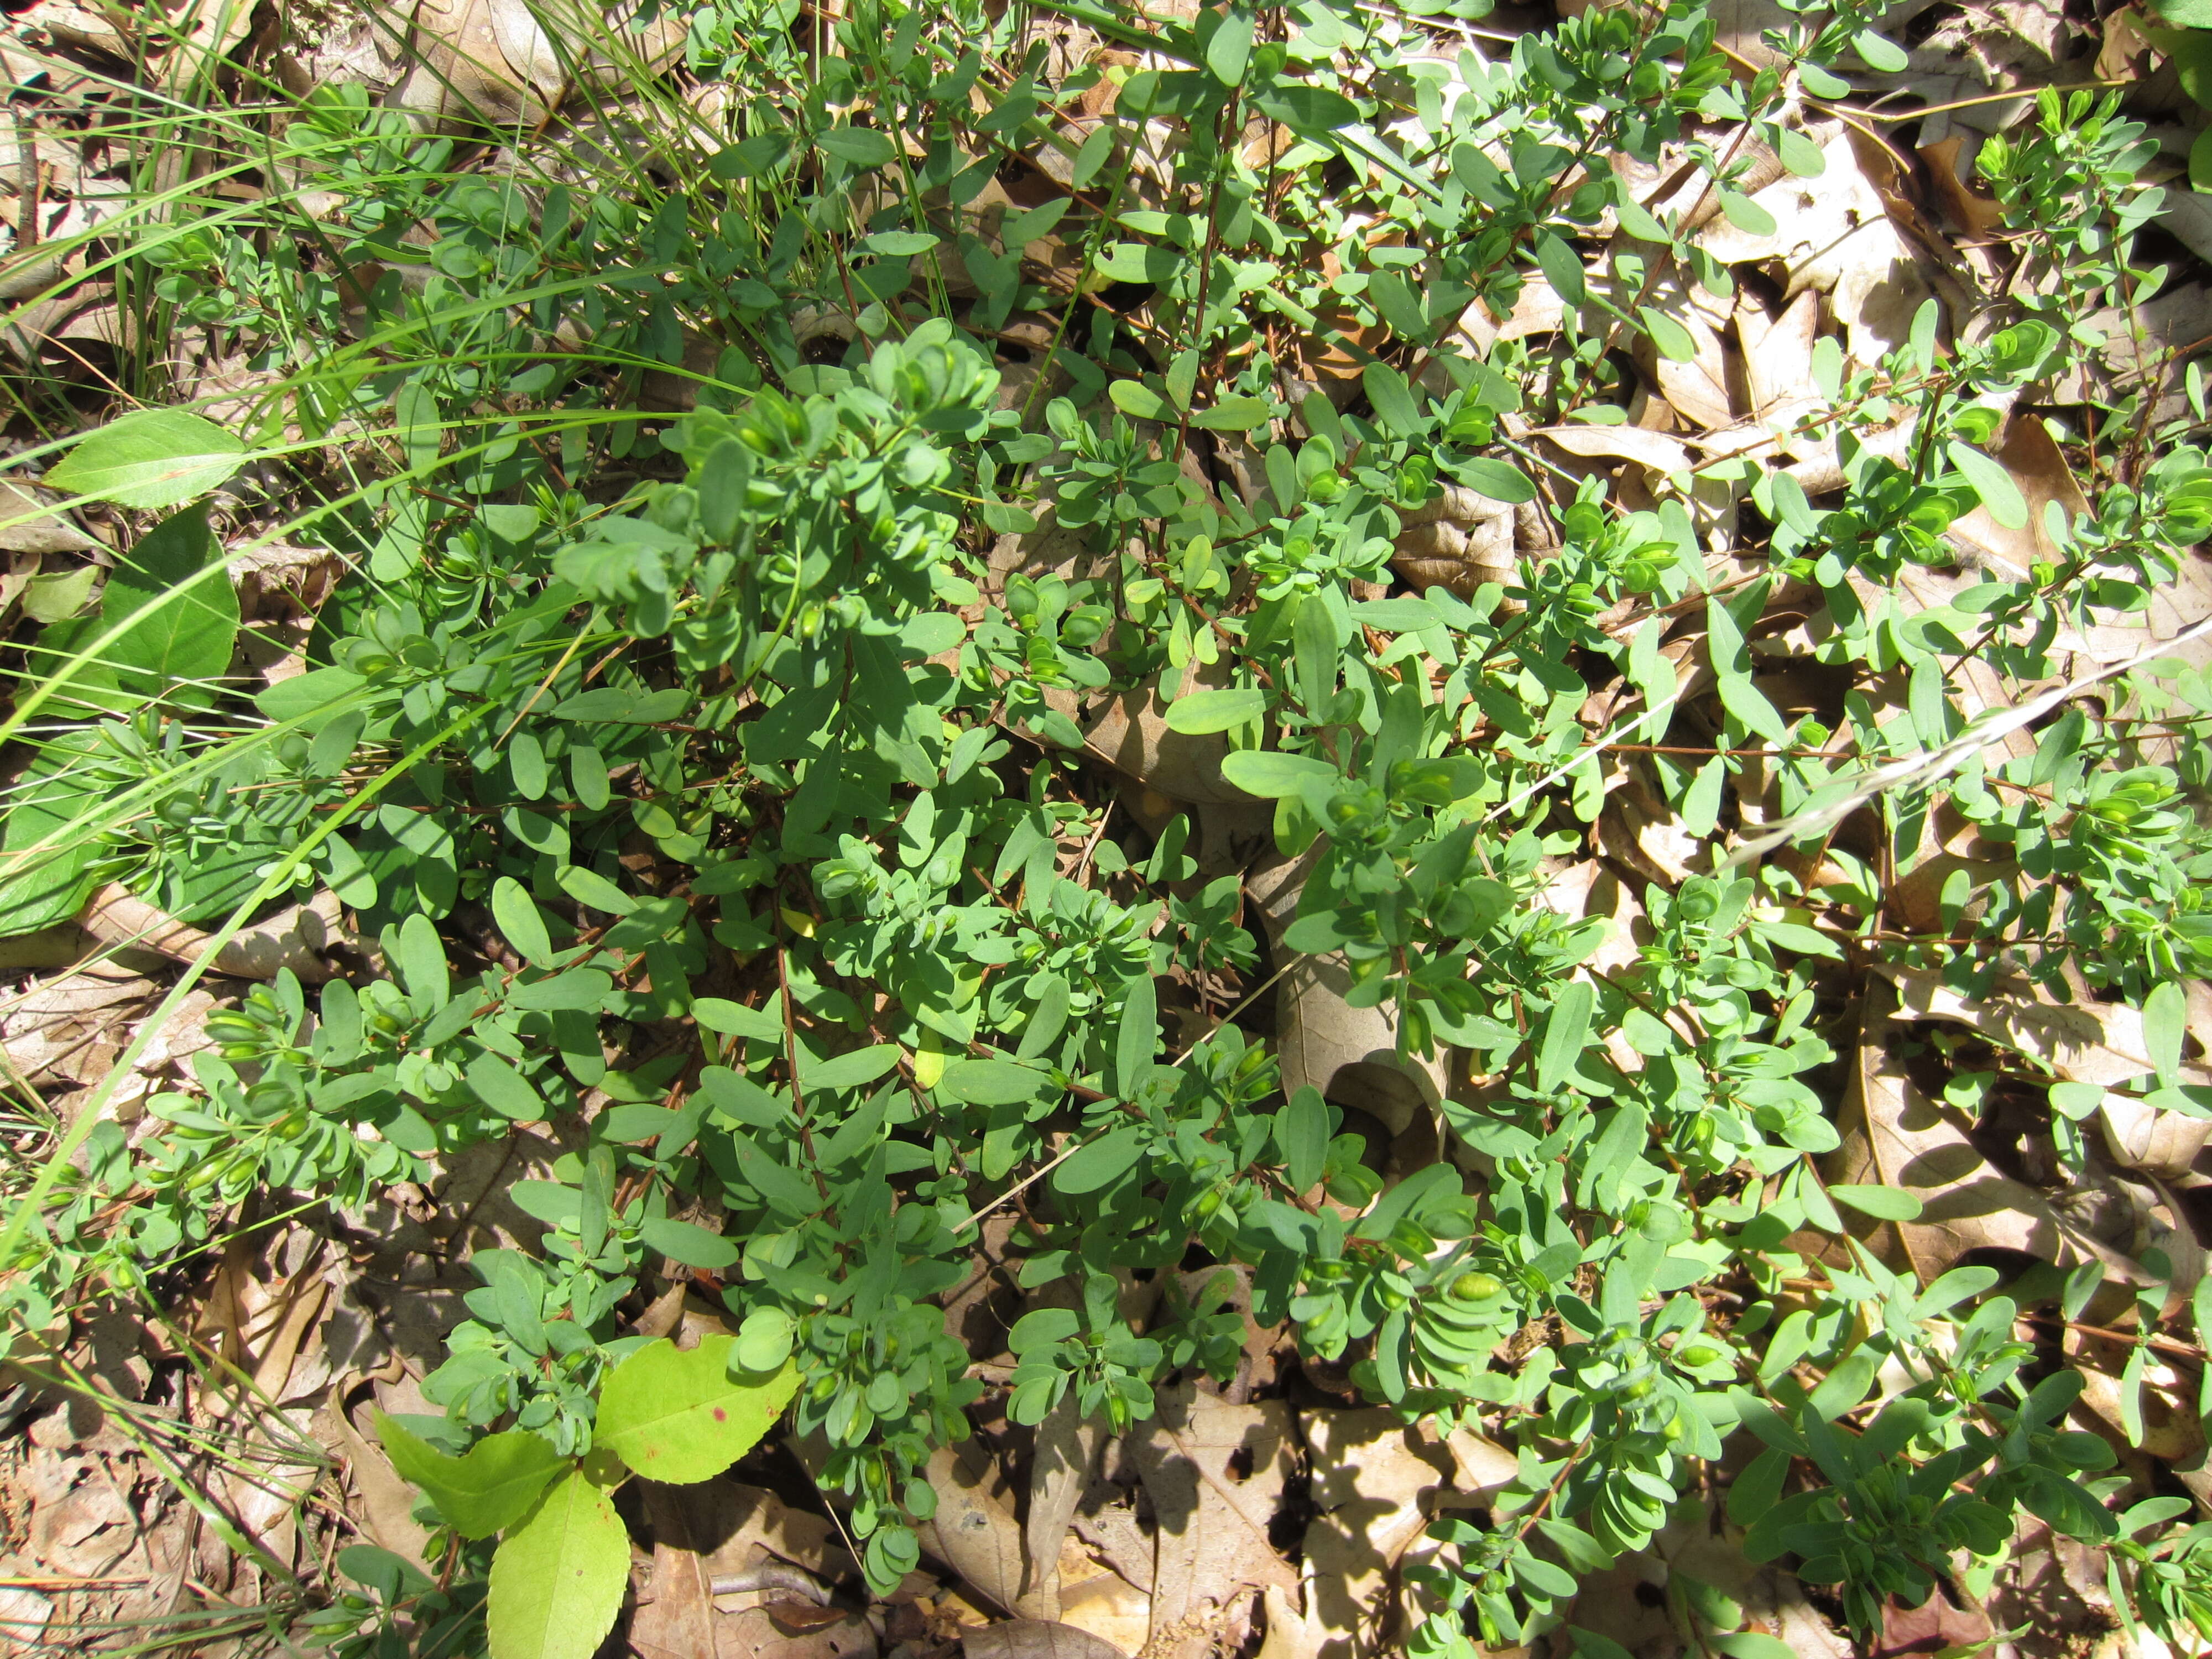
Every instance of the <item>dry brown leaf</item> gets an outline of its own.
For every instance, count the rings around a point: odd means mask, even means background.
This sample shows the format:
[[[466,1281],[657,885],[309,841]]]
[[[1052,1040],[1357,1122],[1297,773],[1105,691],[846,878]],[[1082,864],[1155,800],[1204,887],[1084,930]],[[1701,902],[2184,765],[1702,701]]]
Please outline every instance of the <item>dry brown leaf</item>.
[[[1440,586],[1465,599],[1486,581],[1510,586],[1518,575],[1515,511],[1511,506],[1493,501],[1455,483],[1447,483],[1434,498],[1403,514],[1391,562],[1393,569],[1419,590]]]
[[[1743,1607],[1750,1630],[1777,1634],[1798,1659],[1850,1659],[1855,1650],[1809,1603],[1796,1574],[1778,1567],[1753,1564],[1742,1554],[1741,1531],[1724,1524],[1720,1515],[1692,1498],[1679,1505],[1669,1522],[1643,1551],[1631,1553],[1584,1580],[1572,1614],[1573,1622],[1644,1655],[1683,1652],[1666,1591],[1670,1577],[1678,1573],[1718,1590]]]
[[[1129,1654],[1139,1650],[1149,1637],[1152,1595],[1109,1568],[1078,1579],[1073,1577],[1064,1559],[1060,1594],[1060,1622],[1090,1632]]]
[[[1125,1440],[1151,1499],[1157,1526],[1148,1653],[1203,1653],[1231,1607],[1248,1589],[1266,1585],[1295,1586],[1297,1578],[1271,1544],[1267,1532],[1294,1465],[1289,1407],[1280,1401],[1231,1406],[1185,1384],[1158,1391],[1158,1414]]]
[[[640,1482],[648,1524],[653,1534],[652,1577],[632,1618],[629,1640],[641,1659],[720,1659],[713,1585],[714,1571],[691,1528],[690,1491],[655,1482]]]
[[[750,1607],[725,1619],[720,1634],[723,1659],[873,1659],[879,1648],[866,1620],[855,1613],[813,1632],[794,1632],[781,1627],[767,1607]]]
[[[2057,502],[2069,527],[2090,506],[2041,417],[2021,413],[2007,422],[2002,443],[1993,452],[2021,491],[2028,508],[2027,526],[2017,530],[2001,526],[1980,505],[1950,526],[1947,533],[1999,562],[2007,579],[2024,581],[2035,562],[2063,562],[2063,555],[2051,541],[2045,526],[2045,504]]]
[[[1269,1586],[1263,1592],[1266,1622],[1265,1638],[1256,1659],[1322,1659],[1329,1634],[1326,1626],[1315,1618],[1297,1609],[1289,1595],[1279,1587]]]
[[[1639,465],[1663,477],[1690,469],[1692,464],[1688,452],[1680,440],[1636,427],[1567,424],[1534,428],[1528,434],[1578,459],[1620,460]]]
[[[1018,1620],[1001,1622],[964,1632],[961,1642],[967,1659],[1128,1659],[1122,1650],[1096,1634],[1067,1624],[1032,1620]]]
[[[347,1416],[344,1401],[353,1379],[341,1376],[333,1382],[326,1401],[313,1419],[313,1431],[318,1442],[341,1458],[356,1500],[347,1507],[369,1540],[422,1567],[427,1567],[425,1551],[430,1532],[412,1518],[414,1491],[398,1474],[383,1451],[359,1431]]]
[[[0,550],[44,555],[100,550],[101,544],[49,508],[47,493],[21,483],[0,479]]]
[[[42,1633],[54,1615],[55,1605],[52,1599],[40,1591],[20,1586],[0,1588],[0,1642],[29,1652],[46,1650]]]
[[[1771,318],[1746,289],[1740,296],[1736,323],[1752,416],[1767,416],[1802,398],[1812,381],[1813,352],[1820,312],[1818,295],[1803,291],[1785,306],[1780,317]]]
[[[1885,967],[1881,969],[1898,985],[1902,1011],[1907,1017],[1943,1018],[1966,1023],[1991,1041],[2050,1067],[2060,1079],[2112,1088],[2154,1072],[2139,1010],[2088,1000],[2061,1005],[2032,981],[2011,981],[2009,990],[1975,999],[1946,987],[1938,974]],[[2212,1133],[2212,1121],[2156,1109],[2133,1097],[2108,1092],[2100,1112],[2108,1146],[2121,1166],[2168,1179],[2187,1174]],[[2200,1087],[2212,1085],[2212,1068],[2185,1064],[2182,1080]]]
[[[1891,1240],[1893,1264],[1908,1267],[1927,1284],[1972,1251],[1995,1249],[2022,1254],[2069,1269],[2091,1261],[2102,1266],[2108,1294],[2118,1285],[2126,1295],[2162,1279],[2097,1236],[2051,1197],[1997,1170],[1974,1144],[1964,1115],[1923,1093],[1890,1049],[1901,1033],[1897,989],[1885,978],[1875,978],[1865,992],[1860,1040],[1838,1123],[1843,1143],[1823,1164],[1830,1182],[1893,1187],[1919,1199],[1923,1209],[1916,1220],[1870,1224],[1852,1214],[1853,1231],[1875,1243]],[[2174,1262],[2168,1298],[2186,1299],[2196,1275],[2185,1274],[2180,1237],[2170,1231],[2154,1238]],[[2137,1231],[2150,1225],[2148,1217],[2136,1217]]]
[[[2123,1005],[2091,1002],[2057,1003],[2040,987],[2026,981],[2002,981],[1990,995],[1975,998],[1945,985],[1941,973],[1878,964],[1876,969],[1895,986],[1899,1019],[1936,1018],[1969,1024],[1992,1042],[2044,1063],[2061,1079],[2112,1087],[2154,1071],[2140,1011]],[[2212,1069],[2185,1065],[2187,1081],[2212,1086]]]
[[[1963,133],[1955,133],[1919,148],[1918,154],[1934,184],[1936,198],[1953,224],[1969,236],[1985,236],[2002,228],[2004,215],[2001,204],[1975,187],[1971,163],[1979,142]]]
[[[1309,1449],[1311,1500],[1318,1513],[1308,1527],[1304,1542],[1308,1576],[1307,1621],[1328,1633],[1318,1651],[1323,1659],[1386,1653],[1393,1649],[1392,1577],[1399,1561],[1425,1526],[1438,1494],[1451,1491],[1458,1476],[1458,1461],[1447,1447],[1427,1442],[1386,1407],[1304,1412],[1300,1419]]]
[[[531,76],[553,58],[549,42],[541,60],[535,47],[544,40],[541,30],[532,40],[508,11],[504,29],[525,60],[518,68],[502,50],[501,14],[502,7],[520,9],[520,0],[417,0],[408,48],[409,67],[388,98],[395,106],[434,121],[447,117],[467,118],[506,126],[535,125],[550,115],[549,97],[557,95],[562,83],[556,79],[552,95],[542,92]]]
[[[1713,323],[1684,299],[1678,282],[1674,295],[1657,294],[1649,301],[1682,326],[1694,345],[1694,355],[1686,362],[1661,354],[1647,333],[1637,333],[1632,354],[1638,369],[1693,430],[1732,425],[1741,412],[1730,393],[1730,382],[1742,380],[1741,363]]]
[[[1008,1506],[992,1492],[999,1479],[998,1471],[971,1441],[958,1447],[942,1447],[933,1453],[924,1472],[939,1501],[935,1515],[921,1529],[922,1540],[969,1585],[1010,1613],[1021,1596],[1024,1575],[1023,1529]]]
[[[1310,1085],[1336,1103],[1367,1112],[1395,1135],[1406,1133],[1418,1120],[1431,1120],[1448,1086],[1449,1069],[1442,1057],[1398,1059],[1395,1017],[1388,1008],[1354,1009],[1346,1000],[1351,985],[1348,964],[1341,953],[1292,957],[1278,991],[1279,1051],[1285,1091]],[[1270,852],[1248,876],[1247,891],[1274,948],[1280,953],[1283,933],[1295,917],[1299,893],[1316,854],[1312,851],[1295,861]]]
[[[270,979],[286,967],[307,983],[320,983],[348,971],[340,952],[366,959],[370,947],[346,926],[336,895],[320,888],[312,898],[239,930],[215,953],[210,965],[216,973],[243,978]],[[79,917],[79,925],[94,937],[112,945],[150,951],[188,964],[205,956],[212,936],[173,918],[118,884],[109,884],[95,892]]]
[[[1813,178],[1783,178],[1751,197],[1777,222],[1773,233],[1753,235],[1720,219],[1707,228],[1701,238],[1709,252],[1726,264],[1778,262],[1785,270],[1787,299],[1809,290],[1827,295],[1851,357],[1869,367],[1907,338],[1913,317],[1931,292],[1907,246],[1893,225],[1881,197],[1863,170],[1847,131],[1823,146],[1824,171]]]
[[[129,1039],[128,1028],[149,1009],[160,989],[153,981],[112,963],[101,962],[41,983],[0,1008],[0,1050],[15,1078],[32,1085],[58,1081],[88,1084],[103,1077]]]
[[[1194,803],[1250,804],[1254,799],[1222,777],[1221,764],[1229,750],[1226,734],[1189,735],[1171,731],[1166,722],[1168,706],[1160,696],[1158,677],[1154,675],[1109,702],[1085,733],[1085,750],[1132,780],[1172,799]],[[1228,684],[1226,657],[1211,668],[1194,660],[1183,670],[1182,692]]]
[[[1022,1592],[1013,1610],[1025,1618],[1053,1621],[1060,1618],[1060,1559],[1072,1519],[1087,1486],[1103,1438],[1103,1424],[1081,1415],[1076,1390],[1069,1389],[1042,1423],[1037,1425],[1024,1536],[1025,1558]]]

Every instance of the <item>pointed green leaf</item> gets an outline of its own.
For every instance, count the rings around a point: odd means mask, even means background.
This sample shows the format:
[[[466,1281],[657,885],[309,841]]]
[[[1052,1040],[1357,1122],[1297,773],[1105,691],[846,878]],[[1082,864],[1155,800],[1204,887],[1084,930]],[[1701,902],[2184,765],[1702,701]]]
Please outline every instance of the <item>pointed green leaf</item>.
[[[1304,1194],[1320,1180],[1326,1163],[1329,1138],[1329,1109],[1320,1091],[1309,1085],[1298,1088],[1276,1115],[1273,1134],[1291,1188]]]
[[[1175,410],[1160,394],[1136,380],[1115,380],[1108,388],[1109,398],[1117,409],[1136,418],[1159,421],[1170,421],[1175,418]]]
[[[1853,46],[1861,58],[1870,69],[1885,73],[1893,73],[1905,70],[1910,64],[1909,56],[1902,48],[1872,29],[1859,31],[1853,40]]]
[[[1115,1085],[1121,1098],[1133,1099],[1147,1078],[1159,1042],[1156,989],[1150,976],[1140,975],[1127,981],[1115,1045]]]
[[[1719,188],[1717,195],[1723,215],[1735,228],[1748,235],[1771,236],[1778,228],[1774,217],[1766,209],[1740,191],[1727,188]]]
[[[2008,471],[2002,464],[1980,451],[1960,441],[1953,439],[1946,443],[1946,453],[1972,488],[1994,520],[2003,527],[2024,529],[2029,521],[2027,502]]]
[[[1055,1189],[1064,1194],[1081,1195],[1109,1186],[1136,1164],[1143,1151],[1147,1131],[1139,1126],[1131,1125],[1113,1130],[1076,1152],[1054,1170],[1051,1178]]]
[[[118,560],[103,594],[100,619],[102,631],[151,606],[106,647],[101,653],[122,690],[151,699],[181,684],[217,680],[229,667],[241,617],[237,595],[223,570],[224,551],[210,531],[204,505],[178,513],[152,529]]]
[[[2148,1054],[2160,1084],[2170,1088],[2178,1082],[2187,1024],[2186,994],[2179,983],[2167,980],[2152,988],[2142,1006],[2142,1025]]]
[[[377,1433],[396,1471],[429,1497],[447,1523],[465,1538],[480,1539],[492,1536],[520,1519],[568,1462],[543,1436],[526,1431],[511,1431],[489,1436],[459,1457],[438,1450],[380,1411],[374,1419]]]
[[[486,1051],[468,1063],[464,1075],[468,1086],[483,1104],[507,1117],[520,1122],[540,1121],[547,1116],[544,1102],[532,1082],[505,1059]]]
[[[1280,799],[1297,794],[1304,781],[1331,784],[1340,776],[1335,767],[1316,757],[1264,750],[1237,750],[1224,757],[1221,764],[1224,778],[1238,788],[1261,799]]]
[[[1411,437],[1419,433],[1425,425],[1406,376],[1385,363],[1370,362],[1362,370],[1362,385],[1373,408],[1377,422],[1393,436]]]
[[[1255,36],[1255,20],[1250,13],[1231,10],[1222,15],[1218,25],[1205,46],[1204,58],[1206,68],[1223,86],[1233,88],[1241,85],[1249,64]]]
[[[501,1542],[490,1570],[487,1620],[490,1659],[589,1659],[614,1623],[629,1577],[630,1550],[628,1534],[607,1494],[579,1469],[573,1471],[546,1492],[535,1509]]]
[[[1536,1088],[1540,1094],[1548,1094],[1561,1087],[1572,1074],[1587,1041],[1595,1000],[1594,988],[1587,980],[1574,980],[1562,988],[1547,1017],[1537,1058]]]
[[[159,409],[129,414],[91,433],[47,472],[42,482],[53,488],[139,508],[157,510],[175,507],[205,494],[231,477],[242,463],[247,448],[233,433],[202,417],[180,410]]]
[[[1922,1212],[1923,1202],[1912,1194],[1901,1188],[1873,1185],[1832,1184],[1826,1189],[1833,1200],[1875,1218],[1894,1221],[1915,1220]]]
[[[1638,314],[1644,325],[1644,331],[1661,356],[1673,361],[1686,362],[1694,361],[1697,356],[1696,340],[1686,327],[1674,318],[1651,307],[1638,307]]]
[[[1474,457],[1448,463],[1446,470],[1462,484],[1487,499],[1510,504],[1518,504],[1535,499],[1534,487],[1520,470],[1505,461],[1486,457]]]

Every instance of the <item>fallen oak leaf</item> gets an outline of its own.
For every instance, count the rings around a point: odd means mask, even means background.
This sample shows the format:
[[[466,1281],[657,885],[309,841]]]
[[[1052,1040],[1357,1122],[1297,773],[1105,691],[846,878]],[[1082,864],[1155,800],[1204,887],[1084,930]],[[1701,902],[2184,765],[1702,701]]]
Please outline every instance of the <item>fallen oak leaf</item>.
[[[1859,1045],[1838,1121],[1842,1145],[1823,1162],[1823,1177],[1832,1185],[1898,1188],[1919,1201],[1917,1217],[1880,1219],[1852,1231],[1871,1246],[1886,1236],[1896,1247],[1887,1254],[1929,1285],[1971,1252],[1994,1249],[2031,1256],[2069,1270],[2094,1261],[2103,1270],[2106,1299],[2163,1283],[2173,1306],[2185,1300],[2201,1273],[2185,1273],[2178,1261],[2171,1276],[2154,1273],[2101,1241],[2068,1216],[2051,1198],[1996,1170],[1973,1143],[1965,1115],[1921,1091],[1890,1051],[1891,1039],[1902,1024],[1895,988],[1879,978],[1866,991]]]

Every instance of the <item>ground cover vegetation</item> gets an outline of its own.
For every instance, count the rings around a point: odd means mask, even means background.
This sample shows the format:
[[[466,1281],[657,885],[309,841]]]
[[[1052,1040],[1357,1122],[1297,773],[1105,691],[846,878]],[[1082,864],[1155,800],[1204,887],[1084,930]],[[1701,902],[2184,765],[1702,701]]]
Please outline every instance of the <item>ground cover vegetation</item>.
[[[0,1623],[28,1643],[511,1656],[876,1650],[1318,1654],[2030,1652],[2212,1639],[2199,1156],[2212,1123],[2207,408],[2197,0],[2147,12],[1667,3],[1133,7],[738,0],[628,14],[480,0],[416,14],[32,10],[7,46],[21,165],[8,283],[9,644],[0,931],[13,968],[0,1299],[29,1524],[51,1543],[97,1440],[191,1532],[164,1603],[86,1601],[69,1573],[15,1579]],[[746,1577],[707,1571],[701,1497],[790,1509]]]

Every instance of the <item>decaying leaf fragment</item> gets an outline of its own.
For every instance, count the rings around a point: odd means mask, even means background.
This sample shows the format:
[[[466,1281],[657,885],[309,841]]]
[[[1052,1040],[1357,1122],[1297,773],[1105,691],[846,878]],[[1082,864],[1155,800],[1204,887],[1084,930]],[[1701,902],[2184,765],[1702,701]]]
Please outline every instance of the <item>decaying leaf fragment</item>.
[[[1974,1143],[1968,1115],[1928,1095],[1914,1082],[1897,1049],[1909,1035],[1909,1015],[1902,1015],[1896,990],[1887,980],[1875,979],[1865,993],[1859,1043],[1839,1115],[1840,1146],[1823,1164],[1830,1183],[1893,1187],[1918,1200],[1922,1210],[1915,1219],[1871,1223],[1854,1216],[1852,1224],[1870,1247],[1928,1284],[1973,1251],[1997,1251],[2038,1259],[2069,1270],[2094,1261],[2104,1270],[2105,1291],[2091,1310],[2124,1305],[2137,1289],[2164,1282],[2169,1307],[2182,1305],[2202,1273],[2203,1255],[2191,1237],[2143,1209],[2137,1213],[2132,1251],[2116,1248],[2084,1223],[2098,1212],[2100,1193],[2046,1194],[2002,1172]],[[2137,1257],[2141,1249],[2164,1249],[2174,1270],[2170,1278],[2148,1270]]]

